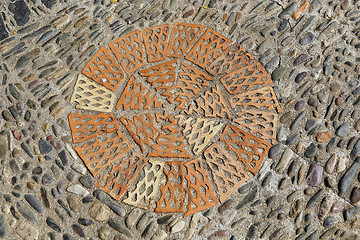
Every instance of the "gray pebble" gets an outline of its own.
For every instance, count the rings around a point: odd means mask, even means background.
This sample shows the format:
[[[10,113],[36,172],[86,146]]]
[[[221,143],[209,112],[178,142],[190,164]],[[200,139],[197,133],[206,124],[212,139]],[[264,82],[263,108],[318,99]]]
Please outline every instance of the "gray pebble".
[[[45,185],[47,185],[53,182],[54,179],[53,179],[52,175],[48,174],[50,173],[45,173],[42,178],[42,183]]]
[[[86,175],[85,176],[81,176],[79,179],[80,183],[85,187],[89,189],[92,189],[94,185],[93,180],[94,179],[90,176]]]
[[[360,158],[358,157],[351,166],[342,177],[339,182],[338,185],[339,194],[340,196],[344,194],[347,190],[353,181],[356,173],[360,165]]]
[[[8,232],[8,230],[5,218],[3,214],[1,214],[0,217],[0,238],[3,238],[7,236]]]
[[[298,123],[305,117],[306,113],[305,111],[304,111],[300,113],[294,120],[291,124],[290,126],[290,130],[292,130],[292,132],[295,128],[296,129]]]
[[[22,202],[17,202],[16,206],[21,215],[22,215],[29,221],[36,221],[37,219],[35,212],[31,209],[26,204]]]
[[[306,54],[300,54],[294,61],[293,65],[295,66],[300,65],[300,64],[305,62],[305,61],[309,60],[309,56]]]
[[[24,196],[26,200],[37,212],[42,213],[42,207],[40,203],[33,195],[29,194],[25,194]]]
[[[81,237],[85,237],[85,233],[83,229],[80,225],[76,224],[74,224],[71,226],[73,231],[78,235]]]
[[[47,217],[46,221],[47,225],[55,231],[57,232],[61,232],[61,228],[59,226],[51,217]]]
[[[52,150],[52,146],[44,140],[42,139],[40,139],[39,144],[39,149],[41,154],[46,154],[51,152]]]
[[[269,150],[269,154],[268,152],[269,158],[272,158],[276,156],[281,150],[281,146],[280,144],[277,144],[273,145]]]
[[[257,194],[258,190],[258,188],[256,187],[254,187],[251,192],[244,197],[243,200],[240,201],[236,207],[236,209],[239,209],[248,203],[254,200]]]
[[[84,226],[88,226],[93,224],[95,223],[92,219],[80,218],[78,219],[78,223]]]
[[[67,154],[65,150],[62,150],[58,155],[62,162],[63,166],[67,166],[69,164],[69,160]]]
[[[125,216],[125,212],[118,204],[114,203],[106,193],[101,190],[98,189],[93,192],[93,194],[98,200],[102,202],[109,207],[112,211],[118,215],[123,217]]]
[[[350,128],[350,123],[346,122],[344,123],[338,127],[335,133],[337,136],[344,137],[348,135]]]
[[[293,3],[286,7],[278,16],[280,18],[282,18],[287,15],[292,13],[292,12],[296,6],[296,2],[293,2]]]
[[[316,202],[320,200],[322,195],[324,191],[324,189],[321,189],[313,195],[309,200],[306,206],[306,208],[311,208]]]
[[[271,76],[272,76],[273,81],[277,81],[281,79],[285,74],[287,70],[287,68],[285,67],[281,67],[277,68],[277,69],[273,71]]]
[[[112,218],[108,220],[108,223],[110,227],[130,238],[134,237],[133,236],[132,232],[124,225],[126,224],[121,223],[118,219]]]
[[[348,219],[352,218],[352,216],[357,214],[359,212],[359,208],[357,207],[351,207],[351,208],[344,210],[343,215],[345,221],[350,220]]]
[[[313,143],[311,143],[304,153],[305,157],[310,158],[314,157],[315,156],[317,152],[317,148],[315,144]]]
[[[313,33],[309,32],[307,33],[301,38],[300,37],[299,43],[302,45],[306,45],[314,41],[315,37]]]

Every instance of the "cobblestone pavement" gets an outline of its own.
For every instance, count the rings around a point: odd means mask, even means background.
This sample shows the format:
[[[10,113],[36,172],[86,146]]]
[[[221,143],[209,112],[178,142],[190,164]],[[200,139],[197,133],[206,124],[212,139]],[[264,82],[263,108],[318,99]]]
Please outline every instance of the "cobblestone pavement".
[[[308,1],[156,0],[151,1],[133,0],[124,1],[110,0],[2,0],[0,4],[0,92],[0,172],[0,238],[12,240],[55,239],[154,239],[357,239],[359,234],[360,167],[360,110],[360,0],[327,1],[315,0]]]

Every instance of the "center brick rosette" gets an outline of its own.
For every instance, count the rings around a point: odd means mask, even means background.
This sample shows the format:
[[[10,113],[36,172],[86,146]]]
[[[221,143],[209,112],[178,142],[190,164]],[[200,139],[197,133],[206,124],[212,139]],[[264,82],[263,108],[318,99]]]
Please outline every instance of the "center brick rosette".
[[[240,46],[211,29],[196,24],[174,23],[133,31],[100,48],[90,60],[78,77],[71,100],[76,106],[76,110],[68,115],[75,150],[96,180],[96,186],[102,189],[115,199],[136,207],[152,209],[156,212],[185,212],[185,216],[201,211],[225,201],[234,192],[250,178],[256,175],[271,145],[275,140],[278,115],[281,110],[273,89],[273,83],[261,64]]]

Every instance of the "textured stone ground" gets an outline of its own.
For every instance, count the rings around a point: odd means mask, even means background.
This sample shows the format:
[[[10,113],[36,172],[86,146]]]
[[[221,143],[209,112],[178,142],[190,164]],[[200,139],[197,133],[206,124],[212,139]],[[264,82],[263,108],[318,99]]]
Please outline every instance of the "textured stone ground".
[[[0,237],[7,239],[243,239],[356,239],[359,233],[358,204],[360,197],[359,155],[360,151],[360,113],[358,108],[360,101],[360,1],[256,1],[126,1],[7,0],[0,3],[1,94],[0,145],[1,170],[0,181]],[[159,213],[134,207],[114,199],[93,184],[95,180],[75,151],[68,119],[69,113],[75,110],[76,104],[70,103],[78,76],[92,57],[101,47],[130,32],[167,23],[171,25],[176,22],[202,24],[240,45],[265,67],[274,84],[273,88],[282,110],[279,116],[276,138],[258,173],[250,178],[223,203],[186,217],[181,213]]]

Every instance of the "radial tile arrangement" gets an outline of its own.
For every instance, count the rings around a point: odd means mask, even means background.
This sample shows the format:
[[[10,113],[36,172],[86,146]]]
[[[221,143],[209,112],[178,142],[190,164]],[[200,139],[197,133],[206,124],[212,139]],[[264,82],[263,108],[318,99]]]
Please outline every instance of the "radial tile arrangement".
[[[240,46],[213,30],[202,25],[183,23],[173,23],[133,31],[100,48],[93,56],[79,75],[71,99],[77,109],[68,116],[76,151],[90,172],[97,180],[95,185],[109,194],[112,198],[137,207],[152,209],[158,213],[180,212],[187,216],[222,203],[252,176],[256,175],[272,143],[274,143],[278,117],[281,110],[274,91],[272,81],[260,63]]]

